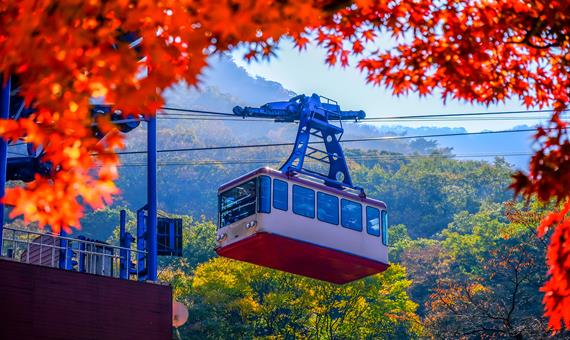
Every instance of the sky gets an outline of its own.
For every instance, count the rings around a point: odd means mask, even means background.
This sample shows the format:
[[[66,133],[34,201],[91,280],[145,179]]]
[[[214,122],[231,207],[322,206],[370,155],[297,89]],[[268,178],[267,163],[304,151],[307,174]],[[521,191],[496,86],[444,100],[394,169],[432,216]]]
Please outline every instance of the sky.
[[[376,87],[366,83],[365,76],[352,65],[344,69],[339,66],[331,67],[325,64],[325,54],[324,49],[314,46],[309,46],[307,50],[302,52],[297,51],[290,42],[284,42],[277,52],[277,57],[273,57],[270,61],[261,61],[249,63],[243,60],[243,50],[236,51],[232,56],[235,62],[253,76],[258,76],[281,83],[284,87],[299,94],[310,94],[315,93],[336,100],[344,110],[364,110],[368,117],[402,116],[411,115],[511,111],[526,110],[517,100],[512,100],[502,104],[488,107],[455,101],[448,101],[445,105],[440,97],[436,95],[421,98],[417,95],[395,97],[383,88]],[[392,123],[416,127],[423,126],[434,126],[463,127],[470,131],[495,130],[510,129],[524,124],[531,125],[537,124],[540,120],[532,119],[526,120],[488,121],[483,120],[475,121],[414,122],[398,123]],[[525,117],[538,117],[546,114],[518,114]]]

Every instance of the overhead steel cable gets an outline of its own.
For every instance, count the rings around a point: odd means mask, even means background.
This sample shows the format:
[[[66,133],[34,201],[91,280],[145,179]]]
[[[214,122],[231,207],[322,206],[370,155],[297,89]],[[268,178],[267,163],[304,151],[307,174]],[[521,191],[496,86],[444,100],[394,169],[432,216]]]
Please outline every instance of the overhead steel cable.
[[[455,118],[470,117],[477,120],[518,120],[543,119],[539,117],[484,117],[486,116],[528,113],[550,113],[556,111],[552,109],[546,109],[542,110],[529,110],[509,111],[487,112],[466,113],[444,114],[409,115],[374,117],[367,117],[358,121],[384,121],[388,122],[397,121],[412,121],[416,120],[421,121],[453,121],[447,118]],[[170,107],[162,107],[161,110],[189,113],[196,113],[194,114],[183,114],[177,113],[161,114],[157,115],[157,119],[193,120],[211,120],[252,121],[273,121],[273,118],[251,117],[244,117],[231,113],[205,110],[189,109]],[[27,143],[14,143],[9,146],[16,146]],[[223,119],[217,118],[214,116],[222,116],[229,117]],[[568,110],[561,110],[564,112],[570,111]],[[344,120],[349,122],[353,120]],[[548,120],[548,117],[543,118]]]
[[[554,109],[547,109],[543,110],[530,110],[508,111],[483,112],[467,113],[441,114],[412,115],[396,116],[374,117],[368,117],[364,120],[375,120],[373,121],[381,120],[400,119],[404,120],[409,119],[434,118],[455,117],[465,117],[480,116],[517,114],[528,113],[551,113],[555,111]],[[562,110],[563,112],[567,112],[569,110]]]
[[[239,117],[231,118],[220,118],[209,116],[204,117],[176,116],[171,117],[167,116],[158,116],[157,119],[162,120],[177,120],[200,121],[235,121],[242,122],[261,121],[270,123],[274,123],[273,121],[265,118],[253,118],[243,119]]]
[[[213,111],[203,110],[185,109],[181,108],[165,107],[161,107],[162,110],[174,111],[181,112],[187,112],[198,113],[216,115],[222,115],[236,117],[234,116],[237,116],[232,113],[226,113]]]
[[[380,141],[405,140],[409,139],[428,138],[453,137],[460,136],[483,135],[531,132],[536,132],[536,129],[531,129],[504,130],[492,131],[468,132],[435,134],[406,136],[389,136],[373,137],[349,139],[342,140],[341,143]],[[270,147],[291,146],[295,143],[288,142],[286,143],[269,143],[261,144],[239,145],[216,146],[210,147],[196,147],[172,149],[165,149],[157,150],[157,153],[187,152],[194,151],[228,150],[229,149],[262,148]],[[137,151],[121,151],[115,153],[119,155],[146,154],[147,150],[141,150]],[[321,142],[309,142],[309,144],[317,144]],[[546,130],[551,130],[547,128]]]
[[[270,143],[264,144],[242,145],[216,146],[217,147],[194,147],[190,148],[170,149],[165,149],[157,150],[157,153],[181,152],[196,151],[222,150],[234,149],[249,148],[271,147],[286,146],[290,146],[295,144],[288,142],[286,143]],[[119,155],[142,154],[146,154],[148,152],[145,150],[141,150],[139,151],[131,151],[115,152]]]
[[[380,121],[382,122],[397,122],[401,123],[416,122],[460,122],[483,121],[540,121],[549,119],[551,117],[481,117],[477,118],[475,117],[455,118],[425,118],[404,120],[402,119],[388,119]],[[274,123],[274,121],[266,118],[254,118],[242,119],[237,117],[235,118],[219,118],[210,116],[206,117],[178,116],[159,116],[158,120],[174,120],[197,121],[226,121],[243,122],[245,123],[254,121],[261,122]],[[364,120],[360,120],[356,122],[350,121],[347,123],[355,123],[372,122],[366,119]]]
[[[539,110],[520,110],[506,111],[484,112],[461,113],[445,114],[434,114],[412,115],[385,116],[379,117],[367,117],[358,121],[373,121],[396,120],[405,120],[441,118],[460,117],[488,116],[497,115],[509,115],[525,113],[551,113],[555,111],[554,109],[543,109]],[[161,109],[180,112],[195,113],[200,113],[212,115],[218,115],[229,116],[237,118],[241,117],[232,113],[213,111],[209,111],[168,107],[164,107]],[[176,115],[182,117],[191,117],[195,115],[167,114],[170,115]],[[570,111],[568,109],[560,111],[564,112]],[[268,118],[266,120],[272,120],[274,119]]]
[[[407,155],[400,154],[354,157],[353,157],[348,160],[355,161],[388,160],[396,160],[422,158],[443,159],[447,158],[451,159],[456,158],[475,158],[498,157],[510,157],[529,156],[533,153],[520,151],[520,152],[488,153],[460,154],[437,154],[423,155],[419,154]],[[158,162],[157,166],[188,166],[211,165],[234,165],[279,163],[283,161],[283,159],[251,159],[249,160],[212,160],[168,161]],[[118,165],[118,167],[130,167],[147,166],[146,162],[128,162]],[[104,164],[99,166],[108,166]]]
[[[524,120],[538,120],[547,119],[550,117],[488,117],[486,116],[528,113],[549,113],[554,112],[553,108],[543,110],[531,110],[509,111],[467,113],[445,114],[411,115],[376,117],[368,117],[356,122],[400,122],[453,121],[478,121],[487,120],[491,121]],[[225,112],[167,107],[162,107],[161,110],[189,113],[195,114],[183,114],[177,113],[161,114],[157,115],[157,119],[166,120],[226,121],[247,122],[273,122],[274,118],[248,117],[245,119],[241,116]],[[26,144],[22,142],[18,143],[9,144],[10,147]],[[219,118],[215,116],[223,116],[227,118]],[[137,120],[125,120],[125,122],[130,121],[139,121]],[[568,110],[561,110],[564,112],[570,111]],[[350,122],[353,120],[344,120]]]

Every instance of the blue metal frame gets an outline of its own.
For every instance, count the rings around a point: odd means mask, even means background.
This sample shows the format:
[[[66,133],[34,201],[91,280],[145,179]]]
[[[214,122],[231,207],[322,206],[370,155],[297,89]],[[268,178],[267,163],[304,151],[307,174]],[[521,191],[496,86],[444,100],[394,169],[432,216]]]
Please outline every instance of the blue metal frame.
[[[1,77],[2,85],[1,83],[2,89],[0,97],[0,119],[9,119],[11,84],[11,78],[9,75],[6,80]],[[6,173],[7,167],[7,141],[0,137],[0,198],[3,198],[5,194]],[[2,253],[2,246],[4,219],[5,205],[0,202],[0,256]]]
[[[156,117],[151,117],[148,119],[147,144],[148,151],[147,158],[147,226],[146,226],[148,241],[147,245],[148,271],[148,280],[153,281],[157,281],[157,195],[156,191],[157,175],[157,136]]]
[[[59,269],[72,270],[73,268],[73,254],[70,242],[65,238],[69,235],[61,228],[60,234],[63,238],[60,239],[59,262]]]
[[[147,249],[147,240],[146,236],[147,232],[146,225],[146,216],[145,214],[146,206],[137,211],[137,238],[136,238],[138,250],[143,250]],[[148,276],[148,269],[147,265],[148,263],[147,256],[142,253],[137,253],[137,266],[136,271],[137,277],[139,281],[145,281]]]
[[[303,95],[297,96],[285,102],[276,102],[268,103],[258,108],[236,106],[233,110],[234,114],[244,117],[254,117],[273,118],[277,122],[300,122],[292,153],[280,169],[283,173],[290,174],[298,173],[313,177],[324,181],[327,186],[339,188],[349,188],[363,190],[353,185],[344,154],[340,142],[343,133],[342,120],[352,119],[356,120],[365,118],[365,111],[342,111],[336,101],[314,94],[310,97]],[[315,160],[328,166],[328,174],[308,169],[304,165],[306,157]],[[325,145],[324,150],[310,145],[312,136]],[[331,124],[332,120],[339,120],[339,125]]]
[[[129,279],[130,274],[132,273],[131,268],[132,267],[131,260],[131,254],[130,250],[133,239],[132,235],[126,231],[126,211],[121,209],[120,214],[120,246],[125,249],[120,249],[120,253],[119,268],[120,266],[119,277],[122,279]]]
[[[80,250],[78,262],[78,271],[81,272],[86,272],[86,253],[85,255],[86,246],[85,242],[80,242],[79,245],[79,250]],[[86,240],[86,237],[81,235],[77,237],[77,239],[82,240]]]

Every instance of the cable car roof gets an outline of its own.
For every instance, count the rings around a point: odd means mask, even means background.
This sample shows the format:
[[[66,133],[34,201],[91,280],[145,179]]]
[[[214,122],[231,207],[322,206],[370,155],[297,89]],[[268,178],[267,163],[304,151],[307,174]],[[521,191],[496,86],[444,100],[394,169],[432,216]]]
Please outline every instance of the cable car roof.
[[[345,198],[361,202],[379,207],[383,209],[388,209],[385,203],[381,201],[373,199],[351,192],[349,188],[346,188],[342,190],[308,179],[297,173],[293,175],[286,175],[281,172],[268,167],[263,167],[254,170],[229,182],[222,184],[218,190],[218,194],[252,178],[265,174],[304,186],[318,191],[325,192],[344,197]]]

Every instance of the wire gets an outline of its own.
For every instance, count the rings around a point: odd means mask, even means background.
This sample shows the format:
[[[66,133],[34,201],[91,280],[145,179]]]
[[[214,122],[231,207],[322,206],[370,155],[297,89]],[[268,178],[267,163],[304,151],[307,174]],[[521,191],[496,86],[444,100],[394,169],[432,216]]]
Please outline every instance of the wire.
[[[461,117],[453,118],[455,117],[445,118],[428,118],[406,119],[401,118],[397,119],[366,120],[364,121],[372,122],[370,121],[377,122],[421,122],[442,121],[446,122],[457,121],[504,121],[539,120],[546,120],[551,118],[548,116],[539,117],[523,116],[516,117]]]
[[[294,143],[274,143],[272,144],[265,144],[243,145],[226,146],[208,147],[197,147],[191,148],[171,149],[167,149],[157,150],[157,153],[182,152],[195,151],[221,150],[236,149],[249,148],[253,148],[285,146],[290,146]],[[140,151],[131,151],[117,152],[114,154],[123,155],[142,154],[146,154],[147,152],[145,149]]]
[[[371,121],[377,122],[416,121],[460,121],[483,120],[536,120],[547,119],[550,117],[485,117],[473,118],[476,116],[486,116],[531,113],[550,113],[556,111],[552,109],[544,110],[530,110],[508,111],[486,112],[467,113],[441,114],[408,115],[376,117],[366,117],[355,122]],[[170,120],[202,120],[247,122],[254,121],[274,121],[274,118],[262,117],[247,117],[247,119],[238,115],[231,113],[205,110],[189,109],[170,107],[162,107],[161,110],[189,113],[193,114],[172,113],[157,115],[157,119]],[[27,143],[17,143],[9,145],[12,146],[22,145]],[[223,116],[231,118],[217,118],[211,116]],[[342,121],[354,122],[352,119],[346,119]],[[561,110],[566,113],[569,110]],[[459,117],[454,119],[449,118]]]
[[[431,121],[471,121],[494,120],[504,121],[513,120],[517,121],[520,120],[545,120],[551,118],[547,116],[540,117],[524,116],[520,116],[516,117],[464,117],[452,118],[454,117],[446,118],[420,118],[414,119],[392,118],[378,118],[378,121],[387,122],[397,122],[402,121],[411,122],[420,121],[418,122]],[[157,117],[157,119],[164,120],[214,120],[237,121],[241,122],[260,121],[269,122],[273,123],[275,119],[258,117],[245,119],[241,117],[227,118],[220,118],[210,115],[162,115]],[[372,118],[370,119],[359,120],[355,123],[360,123],[364,121],[377,121]],[[353,120],[348,122],[354,122]]]
[[[528,113],[548,113],[556,111],[552,109],[548,109],[546,110],[531,110],[509,111],[483,112],[471,113],[440,114],[417,115],[395,116],[379,117],[375,117],[365,118],[365,120],[379,120],[404,119],[431,118],[454,117],[478,116],[499,115],[515,114]],[[561,110],[564,111],[569,111],[567,110]]]
[[[232,113],[227,113],[212,111],[201,110],[189,109],[178,108],[168,107],[163,107],[160,109],[164,110],[182,112],[186,112],[199,113],[215,115],[220,115],[236,117],[236,115]]]
[[[350,161],[388,160],[398,160],[420,158],[430,158],[434,159],[443,158],[475,158],[498,157],[512,157],[529,156],[533,153],[525,152],[506,152],[504,153],[482,153],[464,154],[448,155],[444,154],[418,155],[383,155],[364,157],[357,157],[349,158]],[[213,165],[234,165],[257,164],[280,163],[284,160],[280,159],[256,159],[254,160],[208,160],[186,161],[174,161],[158,162],[157,166],[190,166]],[[131,162],[118,165],[118,167],[138,167],[147,166],[147,162]],[[98,167],[106,166],[108,165],[101,165]]]
[[[214,118],[216,117],[208,118],[212,116],[199,117],[193,118],[195,117],[186,116],[188,117],[178,116],[171,117],[165,116],[160,116],[156,119],[163,120],[179,120],[202,121],[232,121],[243,122],[260,121],[273,123],[273,120],[266,119],[262,118],[248,118],[247,120],[242,118]]]
[[[19,156],[29,156],[29,155],[17,152],[7,151],[8,154],[11,154]]]
[[[358,123],[365,122],[423,122],[446,121],[507,121],[511,120],[515,121],[524,120],[545,120],[550,117],[479,117],[484,116],[530,113],[548,113],[556,111],[550,108],[546,110],[530,110],[468,113],[444,114],[410,115],[377,117],[369,117],[356,121],[347,119],[342,121]],[[215,111],[189,109],[170,107],[162,107],[161,110],[189,113],[193,114],[172,113],[157,115],[157,119],[164,120],[214,121],[257,122],[273,122],[275,118],[261,117],[247,117],[247,119],[238,115],[231,113]],[[26,144],[22,142],[8,145],[15,146]],[[224,116],[229,118],[218,118],[214,116]],[[561,110],[565,112],[569,110]]]
[[[539,121],[546,120],[551,117],[479,117],[451,118],[447,119],[433,118],[411,119],[407,120],[399,119],[387,119],[379,121],[374,121],[365,119],[356,121],[348,121],[348,123],[379,122],[447,122],[456,122],[479,121]],[[176,116],[172,117],[164,116],[160,116],[156,119],[163,120],[176,120],[199,121],[230,121],[247,123],[252,121],[274,123],[274,119],[260,118],[250,118],[246,119],[240,118],[218,118],[210,116],[199,117],[185,116]]]
[[[451,137],[459,136],[480,135],[503,134],[510,133],[535,132],[537,129],[519,129],[517,130],[508,130],[490,131],[472,132],[450,133],[408,136],[390,136],[374,137],[350,139],[342,140],[341,143],[365,142],[372,141],[383,141],[402,140],[424,138]],[[157,150],[157,153],[187,152],[194,151],[226,150],[231,149],[257,148],[291,146],[295,144],[288,142],[286,143],[270,143],[262,144],[240,145],[219,146],[211,147],[197,147],[173,149],[165,149]],[[147,150],[141,150],[139,151],[130,151],[116,152],[116,154],[121,155],[146,154]],[[309,142],[309,144],[316,144],[320,142]]]
[[[556,111],[553,109],[545,109],[543,110],[521,110],[507,111],[485,112],[465,113],[443,114],[434,114],[412,115],[389,116],[379,117],[367,117],[358,121],[380,121],[403,120],[426,119],[434,118],[465,117],[479,116],[502,115],[528,113],[550,113]],[[205,113],[211,115],[219,115],[235,117],[241,117],[232,113],[213,111],[209,111],[168,107],[164,107],[161,109],[180,112],[197,113]],[[181,117],[190,117],[194,115],[186,115],[176,114]],[[562,110],[562,112],[566,112],[569,110]],[[274,120],[270,118],[262,118],[265,119]],[[519,118],[517,117],[509,117],[512,118]],[[255,117],[259,119],[261,117]]]
[[[456,136],[479,135],[495,134],[529,132],[534,132],[534,129],[505,130],[495,131],[471,132],[406,136],[390,136],[374,137],[354,139],[347,139],[340,142],[344,143],[359,142],[378,141],[401,140],[410,139],[448,137]],[[365,119],[370,120],[382,121],[401,119],[438,119],[446,117],[481,116],[526,113],[539,113],[552,112],[555,110],[529,110],[525,111],[512,111],[490,112],[469,113],[434,115],[393,116],[385,117],[374,117]],[[248,121],[252,121],[253,119],[244,120],[233,114],[221,112],[167,107],[163,107],[162,110],[167,110],[181,112],[197,113],[201,115],[187,115],[177,114],[169,119],[222,120],[219,118],[209,118],[209,115],[215,115],[230,116],[233,118],[225,120]],[[174,149],[164,149],[156,151],[159,153],[182,152],[195,151],[218,150],[271,147],[291,146],[295,143],[268,143],[266,144],[240,145],[228,146],[206,147],[201,147]],[[141,151],[132,151],[116,152],[120,155],[145,154],[148,152],[141,149]],[[27,143],[22,142],[9,145],[11,146],[23,145]],[[261,121],[266,120],[258,117],[257,120]],[[160,116],[162,120],[168,117]],[[319,142],[310,142],[311,145]],[[510,119],[516,117],[506,117]]]
[[[233,165],[256,164],[281,163],[281,160],[240,160],[234,161],[204,160],[199,161],[175,162],[158,162],[156,166],[183,166],[206,165]],[[138,167],[147,166],[147,162],[140,162],[138,163],[129,163],[119,164],[118,167]],[[107,166],[106,164],[101,166]]]

